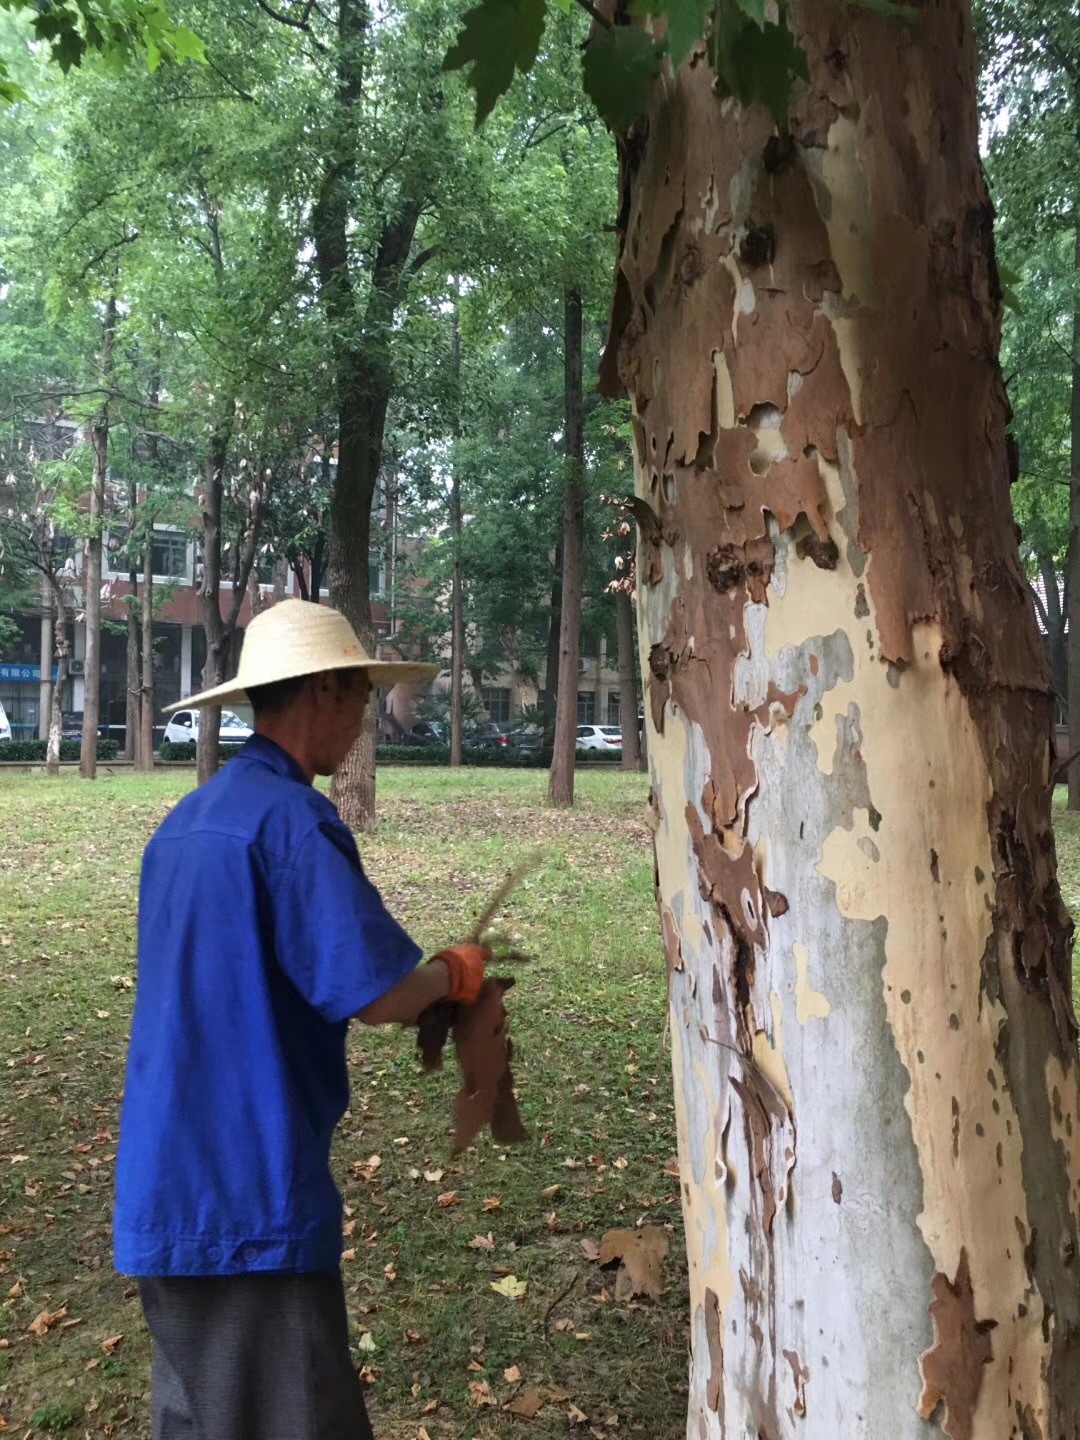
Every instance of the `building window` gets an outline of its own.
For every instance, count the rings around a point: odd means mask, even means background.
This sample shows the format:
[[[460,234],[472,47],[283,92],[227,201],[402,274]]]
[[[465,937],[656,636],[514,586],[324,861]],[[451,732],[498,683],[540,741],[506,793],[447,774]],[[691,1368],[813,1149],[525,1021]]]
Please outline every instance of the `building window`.
[[[612,726],[617,726],[621,724],[620,693],[617,689],[608,691],[607,704],[607,723]]]
[[[384,593],[383,582],[383,565],[384,557],[381,548],[371,548],[369,552],[368,562],[369,566],[369,595],[381,597]]]
[[[153,536],[152,557],[153,572],[155,576],[170,579],[181,579],[186,577],[188,556],[188,537],[181,532],[155,531]]]
[[[481,687],[481,700],[490,720],[495,723],[506,724],[510,718],[510,689],[505,687],[489,687]]]
[[[577,720],[579,725],[596,723],[596,697],[595,692],[579,692],[577,698]]]

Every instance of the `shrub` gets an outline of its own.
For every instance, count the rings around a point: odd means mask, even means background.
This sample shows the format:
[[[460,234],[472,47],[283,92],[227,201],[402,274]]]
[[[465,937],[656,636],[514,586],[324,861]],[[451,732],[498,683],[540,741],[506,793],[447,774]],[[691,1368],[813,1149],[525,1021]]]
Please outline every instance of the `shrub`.
[[[196,742],[192,741],[177,742],[163,741],[159,750],[159,757],[162,761],[175,762],[186,762],[193,763],[196,758]],[[220,745],[220,757],[222,761],[228,760],[238,753],[243,747],[239,744],[233,743]]]
[[[0,761],[29,763],[44,762],[47,757],[47,740],[36,739],[5,742],[0,745]],[[120,750],[119,741],[99,738],[97,742],[97,758],[100,763],[115,760]],[[62,740],[60,746],[60,759],[64,761],[76,761],[80,759],[81,742],[77,740]]]

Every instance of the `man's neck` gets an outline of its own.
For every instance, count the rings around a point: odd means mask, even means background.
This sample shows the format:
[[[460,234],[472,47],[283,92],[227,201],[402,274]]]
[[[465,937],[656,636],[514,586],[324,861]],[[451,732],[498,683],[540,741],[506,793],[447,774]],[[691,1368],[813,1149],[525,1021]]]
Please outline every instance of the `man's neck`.
[[[286,713],[282,715],[263,716],[255,722],[255,733],[273,742],[294,760],[305,775],[309,783],[313,783],[316,772],[310,744],[310,728],[306,717]]]

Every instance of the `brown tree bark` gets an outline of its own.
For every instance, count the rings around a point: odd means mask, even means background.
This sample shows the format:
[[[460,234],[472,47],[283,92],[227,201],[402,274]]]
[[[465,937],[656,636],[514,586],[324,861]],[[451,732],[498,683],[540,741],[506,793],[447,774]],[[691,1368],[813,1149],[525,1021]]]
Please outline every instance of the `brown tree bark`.
[[[369,12],[362,0],[338,0],[338,129],[311,216],[322,303],[331,328],[338,415],[338,467],[331,514],[330,575],[331,603],[344,614],[369,653],[374,652],[369,565],[372,508],[381,461],[386,414],[393,387],[392,350],[393,321],[407,284],[406,268],[423,202],[403,174],[397,201],[381,228],[361,314],[356,301],[349,249],[350,197],[355,168],[355,109],[362,94],[364,41]],[[363,732],[333,778],[331,795],[345,823],[362,830],[372,826],[375,813],[375,704],[369,706]]]
[[[560,637],[555,729],[548,797],[554,806],[564,807],[573,805],[577,722],[577,693],[580,665],[580,632],[583,574],[584,454],[584,401],[582,381],[582,304],[580,292],[568,287],[564,297],[564,368],[566,485],[562,547],[563,557],[560,609]]]
[[[62,700],[64,688],[68,678],[70,650],[67,627],[67,608],[63,589],[53,574],[49,574],[49,582],[54,612],[53,632],[57,665],[57,678],[52,690],[46,762],[47,773],[58,776],[60,769],[60,749],[62,737]]]
[[[622,736],[621,769],[637,771],[641,765],[638,723],[639,698],[635,664],[636,646],[633,605],[630,595],[624,588],[615,591],[617,651],[619,676],[620,722]]]
[[[210,437],[204,464],[203,484],[200,493],[200,507],[202,538],[203,572],[198,592],[206,642],[206,658],[201,679],[204,691],[224,683],[229,647],[229,637],[221,611],[220,595],[222,542],[221,538],[223,473],[227,458],[230,421],[216,428]],[[197,784],[201,785],[217,772],[220,762],[220,706],[206,706],[201,710],[196,752]]]
[[[127,627],[124,756],[129,763],[137,764],[141,730],[141,634],[138,574],[133,553],[129,560],[129,596],[125,598],[126,621]],[[128,550],[136,533],[138,513],[138,492],[134,481],[130,481],[128,489]]]
[[[105,398],[91,423],[92,472],[88,516],[88,533],[84,549],[83,597],[86,643],[84,666],[84,700],[80,771],[84,779],[96,778],[98,730],[100,715],[102,539],[108,459],[110,420],[109,398]],[[117,308],[116,296],[111,292],[106,305],[98,367],[102,388],[107,390],[112,380]]]
[[[1071,455],[1070,468],[1070,539],[1068,555],[1067,602],[1069,631],[1067,645],[1068,658],[1069,754],[1076,754],[1080,749],[1080,300],[1073,315],[1073,351],[1071,379],[1070,436]],[[1080,810],[1080,764],[1070,766],[1068,777],[1068,810]],[[1074,266],[1080,288],[1080,221],[1076,227],[1074,245]]]
[[[552,579],[545,667],[545,689],[543,710],[545,738],[546,743],[553,742],[557,703],[561,624],[562,579],[563,569],[563,549],[561,535],[555,550]]]
[[[660,78],[622,164],[624,226],[605,382],[620,379],[634,406],[637,496],[645,508],[637,568],[659,898],[666,959],[693,1335],[687,1434],[699,1440],[754,1436],[1073,1440],[1080,1436],[1080,1064],[1071,996],[1071,926],[1057,887],[1050,799],[1054,701],[1012,528],[991,208],[979,163],[975,52],[966,0],[929,0],[910,25],[832,0],[799,0],[790,13],[809,65],[782,136],[766,110],[718,93],[704,57]]]

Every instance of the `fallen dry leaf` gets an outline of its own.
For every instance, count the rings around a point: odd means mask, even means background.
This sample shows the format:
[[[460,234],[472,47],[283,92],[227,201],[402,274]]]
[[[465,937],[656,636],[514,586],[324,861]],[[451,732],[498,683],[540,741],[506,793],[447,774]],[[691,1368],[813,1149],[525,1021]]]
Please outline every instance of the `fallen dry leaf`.
[[[372,1154],[367,1161],[356,1161],[353,1166],[354,1174],[366,1181],[371,1182],[382,1163],[381,1158],[378,1154]]]
[[[108,1356],[113,1355],[122,1343],[125,1338],[125,1333],[120,1333],[102,1340],[100,1347],[103,1353]]]
[[[517,1365],[513,1365],[504,1369],[504,1379],[511,1384],[516,1384],[520,1382],[522,1378],[520,1370]]]
[[[16,1281],[10,1288],[8,1292],[9,1299],[19,1299],[22,1295],[22,1286],[20,1281]]]
[[[408,1328],[405,1332],[405,1339],[407,1344],[417,1344],[421,1342],[422,1336],[420,1332]]]
[[[377,1347],[375,1339],[372,1333],[368,1331],[364,1331],[357,1342],[357,1346],[360,1351],[367,1353],[374,1353]]]
[[[341,1260],[344,1262],[350,1262],[355,1260],[357,1252],[355,1248],[350,1248],[343,1251],[341,1255]]]
[[[493,1233],[489,1231],[487,1235],[477,1235],[467,1243],[469,1248],[485,1250],[489,1251],[494,1249]]]
[[[384,1266],[384,1273],[387,1279],[391,1281],[395,1281],[397,1277],[395,1268],[392,1263],[389,1263]]]
[[[577,1332],[574,1337],[575,1341],[584,1343],[591,1342],[592,1337],[590,1333],[586,1332]]]
[[[625,1170],[628,1166],[628,1161],[623,1157],[619,1157],[613,1162],[614,1168],[621,1170]]]
[[[578,1425],[587,1423],[587,1415],[583,1412],[572,1402],[569,1403],[568,1417],[573,1425]]]
[[[43,1336],[67,1315],[67,1307],[66,1305],[54,1312],[42,1311],[27,1327],[27,1331],[39,1337]]]
[[[549,1399],[554,1403],[559,1403],[570,1400],[570,1393],[561,1387],[552,1385],[546,1388],[546,1393]]]
[[[482,1210],[486,1212],[501,1209],[501,1199],[496,1196],[484,1198],[482,1205]]]
[[[615,1283],[615,1301],[627,1300],[636,1295],[645,1295],[658,1301],[662,1293],[662,1267],[669,1250],[669,1242],[665,1230],[655,1226],[644,1226],[639,1229],[619,1229],[608,1231],[602,1238],[599,1257],[601,1266],[621,1260]]]
[[[539,1391],[534,1390],[521,1394],[503,1406],[504,1411],[526,1418],[533,1418],[542,1409],[545,1402],[544,1398]]]
[[[520,1299],[526,1294],[528,1287],[527,1282],[519,1280],[514,1275],[509,1275],[499,1281],[489,1282],[493,1290],[502,1295],[515,1300]]]
[[[424,1180],[433,1183],[437,1183],[442,1179],[445,1172],[441,1169],[424,1171]]]
[[[556,1330],[564,1333],[575,1330],[575,1322],[571,1319],[563,1317],[556,1321],[554,1327]]]
[[[471,1381],[468,1385],[468,1390],[474,1406],[497,1405],[497,1401],[487,1381]]]
[[[449,1191],[438,1195],[436,1203],[441,1208],[448,1208],[457,1205],[460,1201],[460,1194],[456,1191]]]
[[[6,1338],[0,1338],[0,1350],[5,1350],[11,1348],[11,1341]]]
[[[579,1242],[582,1253],[587,1260],[592,1261],[598,1261],[600,1257],[600,1248],[593,1240],[585,1239]]]
[[[558,1193],[561,1188],[559,1184],[553,1184],[541,1190],[541,1195],[546,1198],[549,1198]]]
[[[418,1440],[431,1440],[429,1433],[425,1427],[421,1425],[418,1431]]]
[[[434,1414],[439,1408],[441,1402],[437,1399],[433,1399],[426,1402],[421,1409],[421,1413],[425,1415]]]
[[[343,1224],[343,1236],[347,1238],[352,1236],[357,1226],[357,1220],[355,1219],[346,1220]]]

